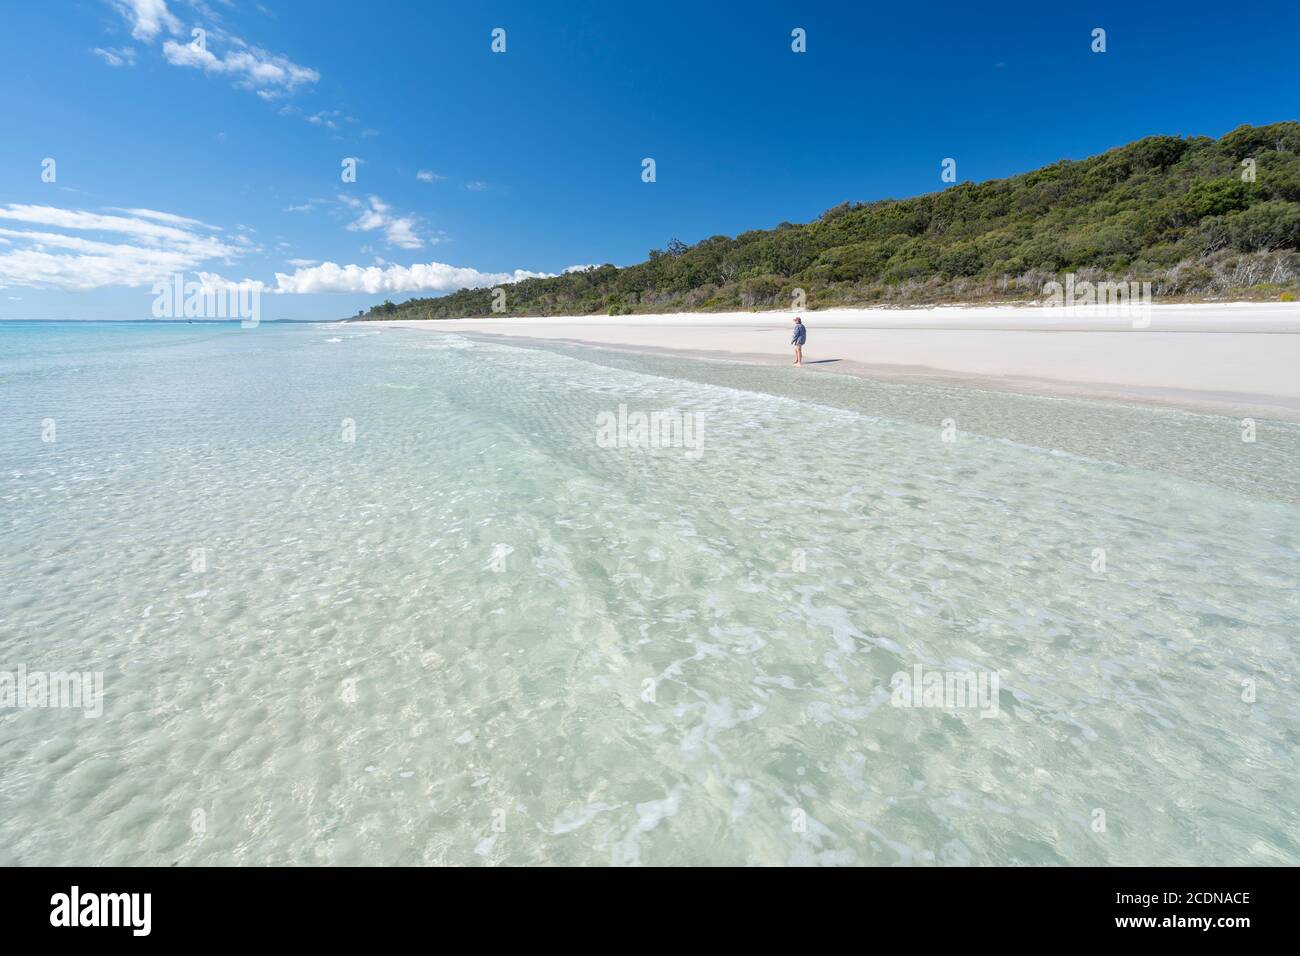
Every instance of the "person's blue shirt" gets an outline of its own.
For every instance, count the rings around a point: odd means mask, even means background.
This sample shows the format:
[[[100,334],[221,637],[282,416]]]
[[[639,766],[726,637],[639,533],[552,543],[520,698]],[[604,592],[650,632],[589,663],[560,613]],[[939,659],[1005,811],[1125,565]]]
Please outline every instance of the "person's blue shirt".
[[[792,345],[804,345],[806,340],[806,327],[801,323],[795,325],[793,335],[791,342]]]

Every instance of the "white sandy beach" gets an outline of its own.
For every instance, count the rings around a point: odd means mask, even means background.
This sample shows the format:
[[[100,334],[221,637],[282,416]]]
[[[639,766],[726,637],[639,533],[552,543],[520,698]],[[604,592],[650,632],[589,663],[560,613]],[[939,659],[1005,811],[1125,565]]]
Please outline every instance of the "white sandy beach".
[[[961,383],[978,387],[1175,405],[1205,411],[1300,419],[1300,303],[1228,303],[1153,306],[1148,327],[1134,328],[1132,318],[1070,314],[1060,309],[1025,307],[945,307],[926,309],[844,309],[802,313],[809,330],[804,367],[793,375],[824,371]],[[791,312],[522,318],[379,322],[391,327],[579,343],[622,350],[665,351],[698,357],[778,364],[790,361]]]

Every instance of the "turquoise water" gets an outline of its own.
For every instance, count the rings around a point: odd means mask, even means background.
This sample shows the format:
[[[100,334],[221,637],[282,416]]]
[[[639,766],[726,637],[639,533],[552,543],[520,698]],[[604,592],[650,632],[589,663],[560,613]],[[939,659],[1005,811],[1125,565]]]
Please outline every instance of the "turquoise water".
[[[102,672],[102,716],[71,708],[0,707],[0,864],[1300,864],[1296,676],[1300,630],[1300,429],[1265,421],[1247,444],[1235,419],[718,363],[493,343],[440,333],[345,326],[0,323],[0,670]],[[596,421],[619,410],[680,412],[699,425],[700,447],[607,447]],[[996,677],[987,706],[897,706],[892,681],[915,669]]]

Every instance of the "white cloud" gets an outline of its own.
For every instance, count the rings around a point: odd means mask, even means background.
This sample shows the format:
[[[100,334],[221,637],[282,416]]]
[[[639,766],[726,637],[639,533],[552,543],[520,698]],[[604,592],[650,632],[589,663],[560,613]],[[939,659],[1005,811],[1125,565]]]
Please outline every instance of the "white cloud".
[[[390,245],[405,249],[419,248],[423,246],[422,240],[414,234],[411,219],[395,219],[387,224],[385,228],[386,239]]]
[[[151,41],[164,29],[173,34],[179,33],[181,26],[180,22],[167,8],[166,0],[112,0],[112,4],[131,27],[133,38],[144,41]]]
[[[202,228],[217,231],[221,231],[220,227],[210,225],[198,220],[169,213],[141,208],[131,208],[109,207],[108,212],[124,213],[130,216],[151,219],[177,226],[187,228]]]
[[[314,113],[307,113],[299,107],[293,104],[289,104],[282,107],[279,111],[280,115],[298,117],[310,124],[337,132],[345,125],[354,125],[360,123],[356,118],[340,110],[320,110]]]
[[[475,288],[513,283],[528,278],[550,277],[551,274],[516,269],[511,273],[485,273],[469,267],[457,267],[438,262],[418,263],[410,266],[390,265],[385,268],[375,266],[365,267],[354,264],[341,266],[331,261],[317,266],[299,269],[292,274],[276,273],[276,293],[287,294],[341,293],[392,294],[423,292],[449,292],[464,288]]]
[[[342,194],[339,199],[347,205],[359,211],[358,218],[346,227],[350,231],[358,231],[367,232],[382,229],[389,245],[407,249],[421,248],[425,242],[415,233],[415,220],[411,217],[398,217],[391,214],[391,207],[385,203],[377,196],[369,196],[368,203]]]
[[[91,52],[99,56],[109,65],[114,67],[129,66],[135,66],[136,53],[134,47],[108,48],[95,47]]]
[[[328,200],[312,198],[300,204],[288,206],[283,211],[289,213],[310,213],[316,206],[328,204]]]
[[[448,177],[439,174],[431,170],[419,170],[416,174],[416,178],[421,181],[430,183],[444,180]]]
[[[216,228],[182,216],[147,209],[129,210],[126,216],[37,205],[8,204],[0,207],[0,241],[6,248],[0,255],[0,287],[58,288],[68,290],[86,290],[107,286],[142,286],[176,272],[184,272],[210,260],[235,261],[245,250],[210,233]],[[7,222],[45,228],[11,228]]]
[[[238,281],[229,280],[216,273],[200,271],[195,273],[201,290],[205,293],[211,291],[254,290],[260,293],[268,291],[268,285],[260,280],[245,279]]]
[[[465,189],[472,191],[483,191],[487,189],[488,185],[485,181],[472,181],[467,183]]]
[[[307,122],[315,125],[319,125],[331,129],[338,129],[337,119],[342,115],[340,111],[334,110],[328,111],[321,111],[305,117]]]
[[[286,56],[271,53],[230,34],[210,21],[220,17],[200,0],[184,0],[199,13],[208,18],[201,41],[183,43],[167,38],[162,45],[163,56],[172,65],[199,69],[207,73],[230,76],[238,87],[254,91],[261,98],[271,100],[296,92],[299,87],[317,83],[321,77],[317,70],[294,63]],[[127,22],[134,38],[149,43],[164,31],[174,36],[183,33],[182,22],[168,9],[167,0],[107,0]],[[113,67],[134,63],[134,51],[96,48],[94,52]],[[225,50],[220,57],[209,48],[209,44],[217,44]],[[323,113],[317,113],[323,120],[329,117]]]
[[[272,99],[284,93],[293,93],[300,85],[317,83],[321,76],[316,70],[296,64],[283,56],[271,54],[264,50],[244,44],[242,40],[231,38],[231,43],[237,47],[219,57],[205,47],[168,40],[163,43],[163,55],[172,65],[197,68],[209,73],[230,75],[241,88],[254,90],[265,99]]]
[[[206,288],[244,287],[282,294],[345,293],[387,294],[452,292],[458,289],[500,285],[551,274],[518,269],[511,272],[487,272],[435,262],[398,266],[376,257],[376,265],[339,264],[311,259],[289,259],[294,273],[276,272],[274,286],[257,279],[227,280],[210,268],[213,262],[232,264],[259,248],[246,236],[178,214],[142,208],[113,208],[99,212],[39,205],[0,204],[0,289],[23,287],[86,291],[107,286],[144,287],[179,273],[195,275]],[[393,245],[420,240],[411,231],[410,220],[395,216],[377,196],[363,202],[352,198],[345,203],[358,212],[356,231],[383,231]]]
[[[573,265],[566,267],[563,271],[564,274],[584,272],[596,269],[601,267],[597,264],[586,264],[584,265]]]
[[[203,0],[180,0],[185,4],[193,8],[197,13],[211,21],[221,21],[221,15]],[[234,6],[233,0],[215,0],[228,8]]]
[[[188,231],[177,226],[149,221],[168,214],[143,209],[144,216],[126,217],[37,205],[11,204],[0,207],[0,219],[4,219],[68,229],[91,230],[123,233],[158,241],[168,240],[183,243],[193,238]],[[185,217],[174,217],[181,220]]]

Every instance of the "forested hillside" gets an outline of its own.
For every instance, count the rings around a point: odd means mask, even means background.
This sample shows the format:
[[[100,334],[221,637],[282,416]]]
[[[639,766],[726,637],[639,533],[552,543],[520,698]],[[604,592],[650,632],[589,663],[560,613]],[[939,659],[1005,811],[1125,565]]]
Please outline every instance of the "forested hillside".
[[[808,307],[1034,299],[1045,281],[1069,271],[1088,278],[1151,280],[1157,297],[1293,298],[1300,283],[1300,123],[1286,122],[1262,127],[1241,127],[1221,138],[1153,136],[1081,161],[1064,161],[1007,179],[954,185],[942,191],[908,199],[841,203],[810,223],[708,238],[690,246],[675,240],[649,253],[648,261],[622,268],[611,266],[503,286],[505,312],[494,312],[491,289],[462,290],[448,296],[374,306],[365,318],[415,318],[789,308],[795,288],[805,289]]]

